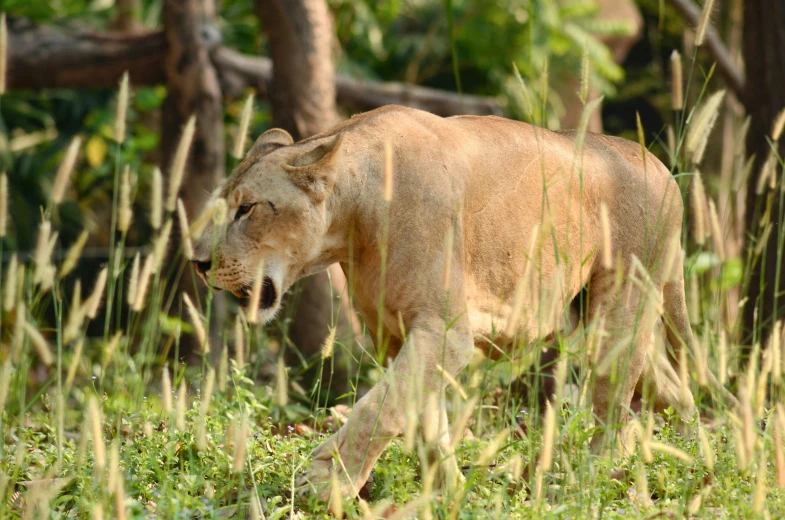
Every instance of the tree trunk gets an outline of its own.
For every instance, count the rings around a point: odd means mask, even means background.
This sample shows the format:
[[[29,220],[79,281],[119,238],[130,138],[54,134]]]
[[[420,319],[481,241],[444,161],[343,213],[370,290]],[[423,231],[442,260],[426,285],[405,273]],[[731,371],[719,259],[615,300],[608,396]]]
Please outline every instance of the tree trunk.
[[[223,179],[225,155],[223,128],[223,113],[221,92],[216,72],[211,62],[205,37],[211,34],[209,22],[204,15],[202,0],[166,0],[163,10],[164,31],[167,47],[164,68],[168,89],[162,112],[162,171],[168,172],[184,125],[193,114],[196,118],[196,126],[180,194],[189,217],[193,219],[200,213],[214,187]],[[193,279],[191,267],[186,267],[185,274],[180,283],[180,290],[193,294],[195,287],[202,287],[201,283]],[[181,355],[191,357],[195,342],[187,341],[181,345]]]
[[[166,0],[163,12],[167,52],[164,62],[164,69],[168,90],[162,113],[162,125],[163,171],[167,172],[179,140],[182,128],[192,115],[196,116],[197,125],[186,167],[186,179],[181,188],[181,196],[189,216],[193,218],[200,212],[211,191],[224,177],[225,153],[223,131],[223,114],[221,92],[216,72],[209,57],[208,46],[205,36],[210,34],[210,26],[203,16],[201,0]]]
[[[296,141],[331,128],[339,121],[335,103],[334,70],[332,57],[333,43],[333,31],[330,15],[325,0],[258,0],[255,5],[270,43],[270,48],[273,65],[273,80],[270,90],[270,98],[274,125],[289,131]]]
[[[763,229],[760,224],[760,219],[765,213],[767,205],[771,204],[771,221],[773,225],[766,248],[752,271],[747,302],[744,311],[744,326],[745,340],[753,343],[763,339],[781,314],[780,310],[785,300],[782,295],[777,294],[785,289],[785,274],[777,263],[782,250],[781,194],[779,189],[766,191],[761,195],[756,195],[756,188],[765,163],[773,150],[767,140],[771,138],[773,123],[785,106],[785,0],[744,0],[744,55],[747,69],[745,103],[752,121],[747,138],[747,155],[755,157],[753,173],[749,178],[746,205],[747,236],[759,237]],[[780,138],[778,149],[780,157],[785,157],[785,139]],[[774,179],[781,182],[781,168],[777,166]]]
[[[633,0],[598,0],[596,19],[603,22],[626,23],[630,26],[631,34],[624,36],[609,36],[602,39],[603,44],[607,45],[616,63],[622,65],[632,47],[640,38],[643,32],[643,18]],[[577,129],[585,106],[579,97],[581,82],[578,74],[574,74],[558,89],[565,108],[565,113],[560,119],[561,128]],[[603,129],[602,120],[602,110],[599,106],[592,114],[589,120],[587,130],[593,132],[602,133]],[[587,102],[595,99],[601,94],[595,89],[591,88]]]
[[[257,0],[256,8],[270,42],[270,49],[273,65],[273,76],[269,92],[274,125],[289,131],[296,141],[324,131],[340,121],[337,111],[333,59],[333,32],[331,16],[324,0]],[[332,290],[328,273],[320,273],[301,282],[302,293],[289,333],[290,339],[307,358],[319,351],[333,321]],[[352,311],[347,299],[338,316],[341,335],[352,334]],[[334,289],[341,292],[346,282],[339,267],[330,269]]]

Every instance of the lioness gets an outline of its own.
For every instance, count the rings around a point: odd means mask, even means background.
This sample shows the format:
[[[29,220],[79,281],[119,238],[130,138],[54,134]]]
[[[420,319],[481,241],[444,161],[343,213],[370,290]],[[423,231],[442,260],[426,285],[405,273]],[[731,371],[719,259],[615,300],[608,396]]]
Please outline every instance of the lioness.
[[[694,409],[693,396],[680,390],[675,368],[664,356],[651,352],[652,328],[662,309],[669,341],[676,351],[694,341],[688,320],[679,245],[683,208],[680,190],[662,163],[634,142],[589,133],[580,147],[573,132],[553,132],[504,118],[465,116],[442,118],[416,109],[388,106],[353,117],[332,130],[297,143],[283,130],[273,129],[259,137],[245,159],[216,193],[228,202],[229,225],[208,228],[195,246],[195,268],[212,286],[247,297],[262,262],[264,275],[258,317],[262,323],[275,317],[284,293],[294,282],[338,262],[357,281],[354,302],[372,332],[381,326],[393,360],[383,379],[356,403],[346,425],[314,451],[311,467],[303,477],[326,499],[333,472],[337,473],[343,494],[354,496],[368,478],[374,464],[392,438],[401,434],[412,415],[419,414],[435,431],[439,482],[446,485],[462,477],[452,454],[443,394],[446,373],[456,376],[468,362],[476,346],[489,352],[510,347],[516,337],[531,339],[551,335],[562,311],[583,287],[590,286],[586,320],[606,334],[593,358],[598,366],[615,355],[618,371],[596,369],[592,401],[599,426],[627,423],[631,396],[642,374],[653,383],[655,398],[690,418]],[[386,145],[392,147],[393,195],[389,204],[382,197]],[[610,245],[615,267],[604,267],[599,251]],[[593,449],[601,448],[604,433],[594,434]],[[602,203],[606,206],[609,226],[601,226]],[[382,278],[382,250],[386,255],[386,270]],[[603,229],[610,231],[604,245]]]

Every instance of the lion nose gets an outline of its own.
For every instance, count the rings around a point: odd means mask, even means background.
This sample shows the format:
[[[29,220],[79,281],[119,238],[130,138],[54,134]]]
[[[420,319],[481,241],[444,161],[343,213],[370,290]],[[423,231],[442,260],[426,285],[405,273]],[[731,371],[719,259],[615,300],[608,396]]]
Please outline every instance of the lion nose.
[[[193,263],[196,269],[200,274],[204,275],[210,270],[211,266],[211,261],[209,260],[206,261],[194,260]]]

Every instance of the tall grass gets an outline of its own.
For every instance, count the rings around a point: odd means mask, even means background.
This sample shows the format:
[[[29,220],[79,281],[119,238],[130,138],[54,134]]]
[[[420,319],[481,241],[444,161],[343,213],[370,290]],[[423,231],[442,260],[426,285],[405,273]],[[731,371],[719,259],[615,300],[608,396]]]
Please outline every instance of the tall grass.
[[[520,517],[785,516],[785,403],[782,389],[785,354],[780,325],[764,349],[755,337],[749,364],[739,364],[738,309],[729,304],[752,281],[747,274],[765,251],[765,238],[783,219],[766,211],[768,197],[779,196],[782,159],[774,155],[772,173],[759,188],[761,204],[753,209],[761,225],[750,231],[745,249],[733,244],[735,223],[718,212],[717,193],[727,198],[746,183],[746,160],[739,148],[732,186],[718,186],[708,169],[699,171],[712,151],[712,132],[723,96],[694,86],[695,55],[683,86],[681,56],[674,56],[674,120],[665,147],[682,188],[688,214],[683,235],[688,257],[669,256],[669,265],[686,270],[692,323],[700,344],[697,358],[683,359],[679,391],[696,396],[700,413],[695,438],[680,435],[674,409],[655,414],[649,407],[645,387],[642,411],[636,411],[626,454],[590,455],[591,436],[605,418],[593,418],[590,395],[598,374],[621,374],[627,365],[625,344],[612,345],[608,359],[597,358],[606,333],[601,319],[554,338],[555,361],[542,362],[544,342],[522,343],[495,362],[476,356],[458,378],[441,369],[451,423],[432,420],[437,398],[415,388],[407,408],[403,439],[392,444],[375,469],[373,482],[356,501],[342,497],[334,481],[329,505],[298,497],[294,478],[307,466],[310,452],[346,419],[347,407],[322,407],[326,399],[350,405],[384,373],[385,331],[367,331],[379,347],[375,352],[363,341],[350,342],[339,336],[334,323],[317,359],[304,359],[300,366],[285,367],[282,348],[292,348],[253,322],[256,314],[232,310],[234,317],[215,320],[214,296],[192,300],[175,289],[204,218],[222,220],[220,206],[191,221],[177,195],[196,120],[187,121],[165,191],[159,171],[152,176],[151,242],[130,256],[126,250],[127,231],[133,226],[134,174],[126,164],[116,163],[110,256],[104,269],[73,284],[88,235],[85,231],[58,262],[59,239],[53,216],[67,192],[81,142],[76,138],[63,159],[48,208],[43,210],[34,260],[13,251],[1,270],[2,304],[0,367],[0,518],[62,517],[123,518],[129,517],[272,518],[313,516],[360,517]],[[562,286],[540,287],[536,271],[529,270],[512,299],[514,320],[522,319],[533,298],[545,298],[538,321],[545,328],[566,314],[555,296]],[[434,480],[440,459],[432,457],[443,432],[448,430],[464,477],[455,488],[440,494]],[[616,277],[621,299],[626,283],[638,284],[646,298],[637,322],[659,316],[661,306],[642,263]],[[194,335],[204,357],[200,366],[169,362],[185,333]],[[709,370],[736,392],[742,405],[730,409],[704,388]],[[379,188],[386,205],[395,198],[393,157],[389,145],[385,150],[384,183]],[[128,79],[121,85],[115,129],[116,146],[124,146]],[[5,176],[0,176],[0,233],[14,220],[7,212]],[[335,398],[333,378],[338,361],[347,365],[345,395]],[[234,154],[242,156],[252,103],[247,101]],[[544,380],[554,381],[555,393],[543,408],[536,390]],[[533,233],[531,251],[536,251],[549,230],[547,215]],[[617,259],[607,237],[603,239],[602,264],[611,268]],[[314,365],[320,369],[310,389],[301,374]],[[443,288],[448,291],[453,259],[447,254]],[[169,238],[175,224],[183,238],[175,249]],[[611,234],[606,209],[601,222],[603,237]],[[784,117],[773,130],[772,143],[781,138]],[[691,89],[700,90],[696,106],[687,106]],[[443,247],[450,252],[455,239],[452,227]],[[576,147],[575,168],[581,174],[581,146]],[[258,306],[260,276],[251,299]],[[455,318],[446,307],[445,324]],[[654,342],[663,349],[661,331]],[[385,242],[380,257],[388,258]]]

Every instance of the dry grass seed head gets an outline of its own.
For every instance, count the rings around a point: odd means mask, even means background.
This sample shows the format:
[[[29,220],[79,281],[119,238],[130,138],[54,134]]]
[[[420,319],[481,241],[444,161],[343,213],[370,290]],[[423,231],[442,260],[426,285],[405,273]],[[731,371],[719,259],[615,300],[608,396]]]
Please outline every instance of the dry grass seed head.
[[[321,356],[323,360],[329,359],[333,353],[337,327],[334,326],[329,329],[329,332],[323,343],[321,351]]]
[[[50,261],[50,252],[49,245],[51,236],[51,221],[44,219],[40,225],[34,255],[35,271],[33,281],[36,284],[40,284],[43,278],[43,274]]]
[[[129,278],[127,298],[127,303],[131,306],[133,306],[136,298],[136,295],[139,282],[140,264],[141,266],[140,258],[140,254],[137,250],[132,264],[131,273]]]
[[[477,467],[484,467],[488,465],[501,447],[502,447],[509,437],[509,429],[506,428],[494,437],[494,438],[484,449],[481,453],[477,461]]]
[[[67,252],[64,260],[60,268],[58,277],[62,279],[72,272],[79,260],[89,237],[89,233],[87,230],[83,230],[75,242],[70,247]]]
[[[758,462],[758,469],[753,493],[752,508],[753,513],[757,515],[761,514],[764,510],[767,493],[767,485],[766,481],[768,468],[767,465],[767,453],[766,455],[765,444],[760,451]]]
[[[178,388],[175,416],[175,426],[178,431],[185,432],[186,430],[185,418],[186,404],[186,398],[187,396],[186,391],[185,378],[182,378]]]
[[[712,239],[715,251],[720,261],[724,261],[726,258],[723,232],[720,223],[715,204],[713,200],[709,199],[708,205],[709,207],[709,217],[712,233]]]
[[[66,395],[67,395],[74,381],[81,359],[84,343],[83,337],[77,341],[74,351],[67,373],[65,384],[64,386]]]
[[[171,415],[172,409],[172,385],[167,365],[162,370],[161,392],[162,410],[165,416]]]
[[[55,179],[51,196],[52,203],[56,205],[60,203],[63,199],[68,182],[75,166],[81,144],[81,138],[77,136],[72,139],[67,149],[64,157],[59,166]]]
[[[161,226],[163,215],[163,183],[162,174],[159,168],[155,167],[153,171],[151,185],[151,201],[150,224],[153,229],[158,230]]]
[[[228,353],[228,345],[224,342],[222,349],[219,363],[218,376],[218,388],[220,392],[225,392],[227,387],[228,375],[229,360]]]
[[[182,297],[185,304],[189,319],[193,325],[195,334],[199,342],[199,346],[205,353],[209,352],[209,344],[203,322],[200,315],[196,309],[187,293],[183,293]]]
[[[771,356],[771,366],[772,382],[775,386],[779,386],[781,384],[782,372],[782,353],[781,349],[782,329],[782,322],[778,320],[775,323],[769,338],[769,345],[767,349]]]
[[[108,277],[108,267],[104,267],[98,274],[94,287],[90,297],[85,303],[86,307],[86,316],[92,320],[96,317],[102,301],[104,291]]]
[[[233,472],[240,473],[243,469],[246,450],[246,444],[248,432],[248,417],[244,412],[239,421],[237,421],[233,424],[234,434]]]
[[[684,108],[683,83],[683,74],[681,54],[676,50],[674,50],[671,55],[672,93],[672,106],[673,110],[681,110]],[[675,153],[675,148],[671,148],[672,153]]]
[[[330,497],[328,505],[328,511],[332,513],[333,517],[339,520],[343,519],[344,515],[343,502],[343,498],[338,478],[336,472],[332,472],[330,487]]]
[[[146,297],[151,277],[153,273],[155,261],[154,252],[147,255],[141,272],[139,276],[139,284],[135,295],[135,299],[132,308],[135,312],[140,312],[143,310]]]
[[[45,366],[50,366],[54,364],[55,358],[47,342],[37,327],[29,322],[24,322],[24,329],[41,361]]]
[[[773,436],[775,449],[775,459],[777,480],[777,484],[780,489],[785,489],[785,452],[783,444],[785,440],[785,410],[782,403],[777,403],[775,414],[776,414],[776,424],[774,428]]]
[[[12,253],[6,273],[5,283],[3,292],[2,307],[5,312],[9,312],[16,306],[16,293],[17,295],[16,286],[17,282],[16,278],[18,270],[17,255]]]
[[[72,299],[63,334],[63,343],[66,344],[76,338],[84,321],[85,313],[85,307],[82,302],[81,297],[81,281],[77,280],[73,288]]]
[[[667,454],[687,464],[691,464],[693,462],[693,458],[685,452],[674,446],[655,441],[651,441],[650,444],[651,449],[658,452]]]
[[[194,240],[198,240],[201,236],[208,223],[211,221],[219,210],[221,203],[224,207],[224,217],[225,215],[225,208],[226,204],[225,200],[221,198],[217,198],[212,200],[207,204],[202,212],[193,223],[192,221],[189,231],[190,237]]]
[[[775,462],[777,485],[779,489],[785,489],[785,455],[783,452],[783,436],[779,428],[773,432],[773,439],[775,451]]]
[[[169,176],[169,188],[166,207],[170,212],[174,211],[177,203],[179,190],[184,176],[186,163],[195,131],[195,116],[192,115],[184,127],[172,163]]]
[[[543,444],[540,461],[540,470],[546,472],[551,470],[553,459],[553,452],[555,440],[556,428],[556,417],[554,409],[549,401],[546,401],[546,408],[544,421]]]
[[[258,313],[264,278],[264,261],[262,260],[257,267],[250,295],[247,313],[247,321],[250,323],[257,323],[259,318]]]
[[[700,47],[704,42],[706,33],[710,25],[712,12],[713,8],[714,0],[706,0],[702,11],[700,20],[696,30],[695,45]]]
[[[155,260],[153,268],[153,273],[159,273],[162,265],[167,256],[168,252],[169,239],[170,239],[173,222],[171,218],[166,221],[155,242],[154,249],[154,256]]]
[[[127,516],[126,514],[125,503],[124,480],[122,475],[118,475],[114,496],[115,496],[115,515],[116,520],[126,520]]]
[[[209,411],[214,389],[215,379],[215,370],[210,367],[207,371],[202,388],[202,393],[200,401],[200,413],[205,416]]]
[[[109,458],[109,469],[106,487],[108,493],[112,493],[115,491],[120,473],[119,464],[119,440],[116,438],[111,444]]]
[[[121,79],[117,101],[114,130],[114,139],[118,144],[122,144],[124,142],[126,133],[126,124],[129,96],[129,76],[127,70],[123,75]]]
[[[609,270],[613,268],[613,255],[611,241],[611,228],[607,205],[602,201],[600,208],[600,216],[602,235],[602,244],[601,251],[602,265],[604,268]]]
[[[590,89],[590,57],[588,43],[588,39],[584,45],[582,56],[581,71],[581,79],[579,96],[584,105],[588,100]]]
[[[233,151],[233,157],[239,160],[245,155],[245,145],[247,138],[250,122],[253,112],[253,107],[254,97],[252,93],[246,99],[241,115],[240,122],[235,140]]]
[[[692,213],[694,228],[694,237],[696,242],[701,245],[705,243],[706,233],[706,195],[704,186],[700,172],[696,171],[693,177],[691,196]]]
[[[703,427],[699,426],[698,431],[699,441],[700,439],[701,450],[703,457],[703,463],[707,470],[713,471],[714,467],[714,458],[713,449],[709,439],[708,435]]]
[[[4,238],[7,234],[8,212],[8,181],[6,173],[2,172],[0,175],[0,238]]]
[[[723,387],[727,383],[728,369],[728,353],[727,336],[725,331],[721,330],[719,334],[718,353],[718,362],[719,366],[718,373],[718,380]]]
[[[284,361],[283,356],[278,356],[276,371],[276,403],[282,408],[288,404],[288,377]]]
[[[242,319],[239,313],[236,317],[234,327],[235,351],[235,359],[238,369],[242,370],[245,364],[245,338]]]
[[[102,367],[104,371],[111,362],[116,351],[121,341],[123,336],[121,331],[119,331],[114,334],[110,340],[106,345],[104,351]]]
[[[132,201],[132,178],[130,166],[126,164],[121,180],[118,215],[117,230],[122,233],[127,233],[133,217]]]
[[[88,418],[90,425],[90,430],[93,441],[94,449],[94,464],[100,475],[106,467],[106,451],[103,432],[102,417],[95,397],[91,397],[88,406]]]
[[[753,460],[755,444],[756,439],[753,408],[749,392],[745,386],[747,385],[742,385],[740,392],[740,396],[742,419],[742,438],[742,445],[737,448],[743,451],[744,468]]]
[[[584,105],[579,122],[575,139],[575,144],[574,148],[576,155],[581,156],[584,146],[586,133],[587,133],[590,120],[593,113],[600,105],[604,98],[603,97],[599,97]]]
[[[772,127],[772,142],[778,142],[783,133],[783,130],[785,130],[785,108],[779,114],[775,120]]]
[[[0,96],[6,92],[7,57],[7,51],[8,47],[7,42],[7,28],[6,13],[0,13]]]
[[[194,254],[192,241],[191,240],[187,216],[185,208],[181,199],[177,199],[176,203],[180,232],[181,244],[185,258],[189,260],[193,259]]]
[[[719,108],[723,100],[725,94],[725,90],[721,90],[711,95],[707,100],[696,112],[695,116],[692,118],[685,143],[685,147],[691,158],[693,164],[699,164],[702,160],[709,137],[719,114]]]
[[[0,370],[0,410],[4,409],[9,391],[13,367],[11,358],[9,357],[4,361]]]
[[[11,353],[11,358],[17,363],[20,359],[25,336],[24,327],[27,321],[26,318],[26,306],[24,301],[19,301],[16,306],[16,314],[12,336]]]

